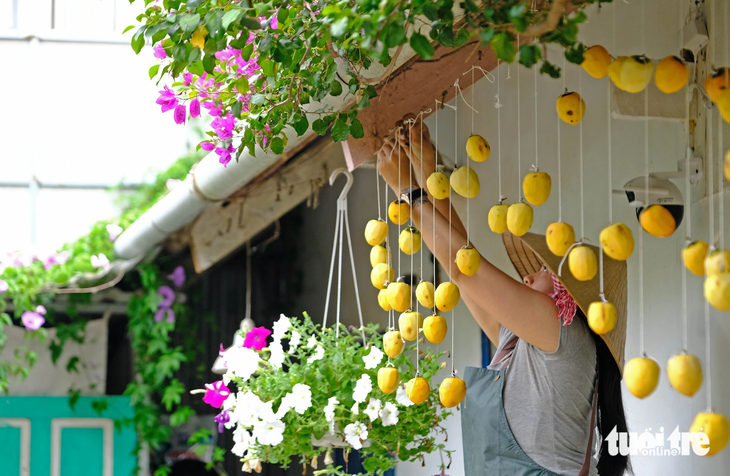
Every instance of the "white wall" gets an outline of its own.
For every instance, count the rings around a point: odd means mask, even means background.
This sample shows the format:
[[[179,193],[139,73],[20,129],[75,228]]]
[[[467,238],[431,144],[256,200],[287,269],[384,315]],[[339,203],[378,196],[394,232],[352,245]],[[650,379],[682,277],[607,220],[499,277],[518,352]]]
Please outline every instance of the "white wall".
[[[127,0],[83,1],[55,1],[55,28],[51,28],[51,0],[19,0],[16,29],[12,23],[12,1],[0,0],[0,57],[4,66],[0,86],[4,92],[0,120],[0,182],[30,182],[34,176],[40,183],[99,184],[138,183],[152,178],[197,144],[198,138],[193,126],[175,125],[171,111],[163,115],[155,101],[164,81],[157,87],[146,71],[156,62],[149,47],[136,56],[129,45],[132,32],[121,35],[123,28],[134,23],[134,11],[143,8],[143,1],[130,6]],[[102,189],[67,190],[41,187],[37,197],[36,244],[42,248],[55,248],[88,232],[89,226],[100,219],[113,218],[119,211],[113,202],[113,195]],[[28,188],[0,187],[0,201],[3,205],[3,225],[14,232],[0,235],[0,252],[27,248],[31,240],[31,194]],[[26,35],[38,35],[42,40],[21,40]],[[56,41],[73,37],[77,41]]]

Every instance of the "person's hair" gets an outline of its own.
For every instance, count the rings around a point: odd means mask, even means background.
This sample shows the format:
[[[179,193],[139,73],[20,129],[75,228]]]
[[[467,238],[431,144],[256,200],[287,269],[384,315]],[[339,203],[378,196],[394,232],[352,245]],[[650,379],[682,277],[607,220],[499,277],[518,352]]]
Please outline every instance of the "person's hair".
[[[601,439],[601,446],[599,451],[597,468],[600,476],[621,476],[627,473],[633,474],[632,468],[628,455],[611,455],[608,450],[608,444],[606,439],[615,427],[617,432],[625,432],[628,436],[628,432],[622,398],[621,385],[621,374],[612,353],[601,337],[590,331],[595,343],[599,374],[597,424]],[[585,316],[578,307],[577,314],[585,320]]]

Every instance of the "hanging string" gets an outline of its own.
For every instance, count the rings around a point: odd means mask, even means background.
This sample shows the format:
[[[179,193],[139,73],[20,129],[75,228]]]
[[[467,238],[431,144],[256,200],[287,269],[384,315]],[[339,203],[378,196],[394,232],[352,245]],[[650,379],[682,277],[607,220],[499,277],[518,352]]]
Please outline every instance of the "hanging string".
[[[612,189],[612,126],[611,103],[611,83],[610,79],[607,83],[607,113],[608,135],[608,203],[609,225],[613,224],[613,213],[612,200],[613,196]]]
[[[474,97],[475,82],[474,73],[474,67],[472,67],[471,70],[471,102],[472,106],[475,106]],[[475,111],[474,107],[471,108],[471,135],[474,135],[474,115]]]
[[[534,168],[536,172],[539,171],[539,158],[538,135],[538,70],[535,66],[534,70],[535,80],[534,90],[535,102],[535,161]]]
[[[436,228],[435,224],[436,209],[435,205],[436,201],[434,197],[432,200],[432,240],[434,249],[433,250],[433,280],[434,290],[437,285],[436,280],[436,269],[437,265],[436,254]],[[434,162],[434,173],[438,172],[438,124],[439,126],[438,113],[439,108],[438,105],[439,101],[436,99],[435,116],[435,139]],[[436,307],[434,298],[433,316],[437,314]]]
[[[584,203],[584,158],[583,135],[583,120],[581,120],[579,124],[579,151],[580,173],[580,214],[581,230],[579,242],[583,241],[585,237]],[[579,94],[582,99],[582,75],[579,71],[578,75],[579,77]]]
[[[470,169],[470,158],[467,153],[466,165],[467,171],[467,187],[466,210],[466,244],[470,244],[470,199],[468,198],[469,194],[470,181],[469,177]],[[472,113],[472,122],[471,127],[473,136],[474,122],[474,112],[477,112],[473,106],[473,98],[474,86],[472,83],[472,105],[466,102],[459,84],[458,78],[454,85],[458,94],[463,100],[465,105],[471,109]],[[456,133],[456,124],[458,120],[458,108],[455,112],[455,157],[458,153],[458,139]],[[458,98],[455,98],[455,104],[458,104]],[[473,75],[474,66],[471,70]],[[456,168],[456,158],[455,160],[455,170]]]
[[[685,208],[686,213],[685,228],[685,247],[691,243],[691,208],[692,202],[691,198],[690,177],[690,160],[692,156],[692,152],[690,148],[690,131],[689,127],[690,117],[690,104],[693,94],[693,89],[688,87],[686,93],[684,134],[686,146],[685,153],[685,197],[687,202]],[[686,352],[688,349],[688,316],[687,269],[680,260],[680,265],[682,272],[682,303],[683,307],[682,326],[682,349]],[[684,17],[682,1],[679,1],[679,22],[680,32],[684,25]],[[683,45],[683,36],[678,34],[680,51]]]
[[[724,208],[724,192],[723,161],[724,142],[723,137],[724,122],[721,118],[718,122],[718,180],[719,186],[718,190],[719,194],[719,217],[718,230],[720,237],[720,243],[723,250],[725,249]],[[727,28],[728,15],[727,13],[728,9],[727,2],[725,2],[724,14],[725,20],[724,26],[725,28],[725,53],[726,65],[729,65],[730,55],[728,51],[729,46]]]
[[[520,68],[518,64],[517,69],[517,116],[518,128],[517,135],[518,157],[518,168],[517,172],[518,188],[518,194],[519,202],[522,202],[522,192],[521,165],[521,135],[520,102]],[[517,44],[520,45],[520,37],[521,36],[517,35]]]
[[[713,185],[714,180],[713,141],[713,132],[714,126],[713,122],[714,114],[714,110],[711,110],[708,115],[708,143],[712,145],[708,149],[708,156],[709,163],[708,171],[709,175],[708,184],[709,210],[709,233],[710,247],[708,253],[712,252],[715,248],[714,208]],[[705,362],[705,366],[707,370],[707,408],[712,409],[712,388],[711,381],[712,377],[711,368],[711,331],[710,310],[709,301],[705,300],[705,345],[706,351]]]
[[[501,204],[504,199],[502,191],[502,166],[501,155],[501,109],[502,105],[500,101],[500,91],[501,93],[500,80],[501,74],[499,70],[500,65],[500,61],[498,59],[497,72],[497,79],[498,91],[496,96],[495,107],[497,109],[498,121],[498,183],[499,203]]]
[[[558,156],[558,193],[559,215],[558,222],[562,224],[562,182],[561,159],[562,152],[561,147],[561,125],[562,121],[558,115],[556,115],[557,123],[557,134]],[[566,77],[567,75],[565,55],[563,55],[563,90],[560,94],[567,90],[566,85]]]
[[[644,211],[649,207],[649,126],[648,115],[648,86],[644,91],[644,154],[645,196]],[[644,326],[644,268],[643,237],[644,233],[642,229],[639,234],[640,262],[640,334],[640,354],[645,357]],[[641,7],[641,25],[645,24],[645,8],[646,0],[642,0]],[[642,28],[641,41],[641,51],[646,51],[645,46],[645,32]]]
[[[396,140],[394,144],[398,149],[398,190],[396,193],[396,203],[398,206],[398,243],[400,238],[401,228],[400,210],[399,195],[401,190],[402,192],[401,175],[401,148],[397,140]],[[401,270],[401,254],[402,253],[398,252],[398,277],[402,277]],[[399,126],[396,131],[396,138],[402,128],[402,127]]]
[[[378,218],[380,220],[382,219],[381,210],[380,190],[380,186],[379,173],[377,167],[377,162],[376,160],[375,172],[376,180],[377,196]]]

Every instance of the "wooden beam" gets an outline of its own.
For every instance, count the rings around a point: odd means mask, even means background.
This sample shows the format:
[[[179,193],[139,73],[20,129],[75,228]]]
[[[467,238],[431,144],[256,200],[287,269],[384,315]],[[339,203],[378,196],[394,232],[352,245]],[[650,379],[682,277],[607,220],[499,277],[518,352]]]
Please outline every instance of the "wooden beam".
[[[319,188],[328,183],[329,175],[334,169],[346,165],[340,146],[328,137],[314,143],[305,151],[265,179],[244,187],[224,202],[210,206],[196,219],[189,231],[189,242],[194,266],[197,273],[203,272],[236,250],[279,218],[310,197],[317,196]]]
[[[379,150],[394,124],[407,113],[417,113],[423,109],[431,109],[433,114],[436,99],[447,102],[455,97],[454,83],[458,80],[461,88],[465,89],[472,85],[472,75],[463,75],[473,64],[490,72],[497,67],[497,60],[493,48],[482,46],[476,41],[456,50],[439,46],[432,60],[415,59],[401,67],[391,78],[378,88],[379,96],[371,101],[371,106],[359,112],[358,117],[363,125],[365,136],[361,139],[350,138],[342,145],[349,170],[353,170],[372,157]],[[477,71],[474,76],[475,80],[481,79],[483,75]],[[520,37],[521,43],[529,42],[530,38]]]

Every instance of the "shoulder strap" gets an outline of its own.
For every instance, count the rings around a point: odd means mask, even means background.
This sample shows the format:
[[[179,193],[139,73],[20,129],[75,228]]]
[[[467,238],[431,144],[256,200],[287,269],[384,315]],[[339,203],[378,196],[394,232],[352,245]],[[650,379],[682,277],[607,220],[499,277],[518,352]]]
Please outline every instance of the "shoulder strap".
[[[597,370],[593,394],[592,411],[589,429],[589,436],[584,461],[578,476],[588,476],[590,471],[590,462],[593,450],[593,438],[595,431],[598,397],[598,382],[599,376]]]

